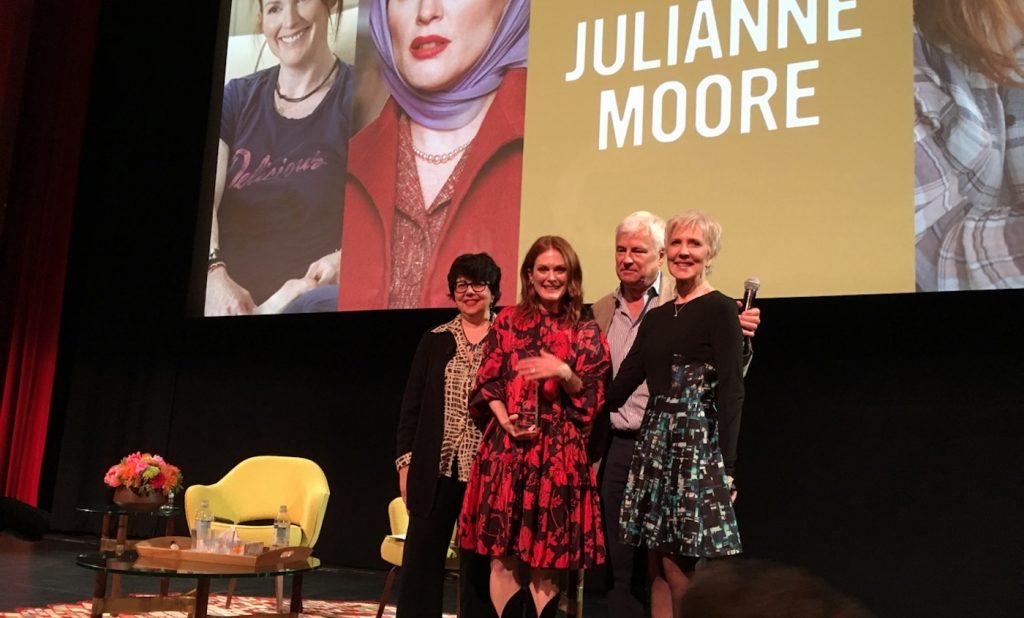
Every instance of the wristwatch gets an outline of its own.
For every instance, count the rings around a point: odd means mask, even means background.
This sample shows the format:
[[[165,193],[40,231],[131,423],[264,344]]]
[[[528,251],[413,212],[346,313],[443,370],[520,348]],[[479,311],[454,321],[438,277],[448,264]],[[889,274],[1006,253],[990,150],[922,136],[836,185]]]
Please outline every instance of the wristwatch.
[[[219,254],[219,248],[212,248],[208,255],[208,273],[218,267],[224,267],[225,265]]]

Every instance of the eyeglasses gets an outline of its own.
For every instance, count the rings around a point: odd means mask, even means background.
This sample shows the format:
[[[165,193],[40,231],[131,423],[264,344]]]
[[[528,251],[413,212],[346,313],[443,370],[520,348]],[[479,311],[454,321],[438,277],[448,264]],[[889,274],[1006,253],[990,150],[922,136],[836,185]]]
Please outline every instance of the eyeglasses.
[[[462,294],[466,292],[470,288],[477,293],[481,293],[488,287],[489,283],[487,282],[476,282],[458,281],[454,287],[455,292]]]

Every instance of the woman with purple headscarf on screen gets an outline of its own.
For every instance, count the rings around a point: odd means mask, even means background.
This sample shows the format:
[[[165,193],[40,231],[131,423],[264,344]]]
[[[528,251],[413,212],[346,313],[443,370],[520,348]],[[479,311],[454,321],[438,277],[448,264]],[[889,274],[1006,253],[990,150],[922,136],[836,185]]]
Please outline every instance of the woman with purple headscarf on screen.
[[[354,137],[350,144],[342,238],[339,308],[345,310],[447,306],[446,267],[460,254],[486,252],[503,268],[514,270],[517,261],[529,11],[529,0],[372,0],[370,11],[371,34],[380,56],[382,74],[391,94],[378,117]],[[501,293],[514,297],[514,281],[508,281]]]

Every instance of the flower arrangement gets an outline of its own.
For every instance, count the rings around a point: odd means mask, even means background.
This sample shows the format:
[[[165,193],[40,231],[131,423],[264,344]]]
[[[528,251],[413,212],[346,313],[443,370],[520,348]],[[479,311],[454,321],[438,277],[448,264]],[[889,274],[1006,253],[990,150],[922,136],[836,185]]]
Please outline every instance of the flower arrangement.
[[[137,494],[147,494],[151,492],[160,492],[167,495],[181,487],[183,478],[179,468],[166,462],[160,455],[154,455],[147,453],[135,452],[123,458],[119,463],[112,466],[107,472],[103,481],[109,486],[116,488],[124,487]]]

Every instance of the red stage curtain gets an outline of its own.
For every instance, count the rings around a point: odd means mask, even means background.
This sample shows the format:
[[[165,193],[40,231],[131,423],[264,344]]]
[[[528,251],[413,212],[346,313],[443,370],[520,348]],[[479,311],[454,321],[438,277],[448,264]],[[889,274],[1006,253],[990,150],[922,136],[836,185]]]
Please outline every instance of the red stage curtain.
[[[0,327],[3,380],[0,404],[0,484],[5,495],[36,505],[53,387],[72,213],[77,189],[77,177],[100,1],[66,2],[58,0],[9,0],[15,5],[0,11],[0,77],[3,91],[0,163],[10,161],[9,170],[0,165],[0,186],[7,208],[0,222],[3,264],[0,279]]]

